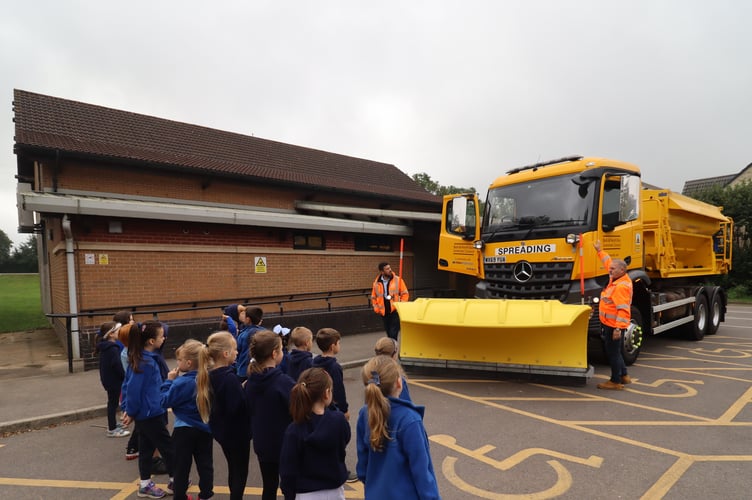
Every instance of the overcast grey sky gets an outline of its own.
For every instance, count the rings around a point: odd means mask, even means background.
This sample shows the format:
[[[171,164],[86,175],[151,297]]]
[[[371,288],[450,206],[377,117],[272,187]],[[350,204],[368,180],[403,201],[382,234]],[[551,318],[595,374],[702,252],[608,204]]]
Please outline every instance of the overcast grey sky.
[[[752,3],[740,0],[640,0],[628,2],[570,0],[408,1],[257,1],[133,0],[126,2],[32,0],[3,3],[0,32],[0,227],[16,244],[27,238],[16,233],[15,180],[16,160],[13,154],[12,90],[16,88],[393,164],[409,175],[424,171],[441,184],[476,188],[483,196],[490,181],[510,168],[571,154],[611,157],[640,165],[645,182],[680,191],[685,180],[740,172],[752,159]]]

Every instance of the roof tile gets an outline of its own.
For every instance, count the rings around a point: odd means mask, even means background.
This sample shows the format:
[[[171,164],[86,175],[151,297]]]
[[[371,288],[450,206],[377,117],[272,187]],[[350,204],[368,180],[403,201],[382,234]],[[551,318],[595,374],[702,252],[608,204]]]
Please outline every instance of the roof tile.
[[[170,120],[15,89],[14,93],[15,137],[17,147],[57,149],[76,154],[123,159],[156,165],[180,167],[206,173],[250,178],[373,195],[391,199],[438,203],[440,198],[428,192],[393,165]]]

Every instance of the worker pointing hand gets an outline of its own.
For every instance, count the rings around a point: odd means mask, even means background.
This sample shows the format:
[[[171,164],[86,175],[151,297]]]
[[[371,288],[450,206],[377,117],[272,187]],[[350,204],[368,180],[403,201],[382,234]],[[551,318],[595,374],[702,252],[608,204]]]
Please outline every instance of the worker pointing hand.
[[[630,325],[631,319],[632,281],[626,273],[627,267],[626,263],[620,259],[612,259],[606,252],[602,251],[600,241],[595,241],[594,246],[602,263],[609,273],[609,282],[602,290],[600,300],[598,304],[602,336],[605,343],[605,348],[611,367],[611,376],[609,381],[596,385],[599,389],[622,390],[624,384],[631,383],[622,355],[624,338],[623,333]]]
[[[593,244],[594,247],[597,252],[600,252],[601,250],[601,244],[600,240],[596,240]]]

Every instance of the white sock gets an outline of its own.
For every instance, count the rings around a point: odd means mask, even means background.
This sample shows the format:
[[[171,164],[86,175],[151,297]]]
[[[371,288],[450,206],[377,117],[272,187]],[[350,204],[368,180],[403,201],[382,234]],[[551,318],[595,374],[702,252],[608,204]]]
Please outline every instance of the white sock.
[[[142,488],[146,488],[149,484],[151,481],[151,479],[148,479],[144,480],[140,480],[140,487]]]

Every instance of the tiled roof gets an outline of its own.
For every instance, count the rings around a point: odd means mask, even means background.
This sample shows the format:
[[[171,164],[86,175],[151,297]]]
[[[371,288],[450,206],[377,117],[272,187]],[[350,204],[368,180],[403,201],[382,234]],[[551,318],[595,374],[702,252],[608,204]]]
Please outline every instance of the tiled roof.
[[[318,189],[366,194],[386,199],[439,203],[440,198],[426,191],[408,176],[392,165],[274,141],[44,95],[16,89],[14,93],[15,133],[16,147],[21,150],[28,148],[56,149],[75,154],[132,161],[163,167],[177,167],[202,173],[286,183]]]
[[[682,194],[688,196],[699,193],[707,189],[717,186],[724,187],[729,184],[730,181],[735,178],[737,174],[729,174],[731,175],[726,175],[692,180],[686,181],[682,190]]]

